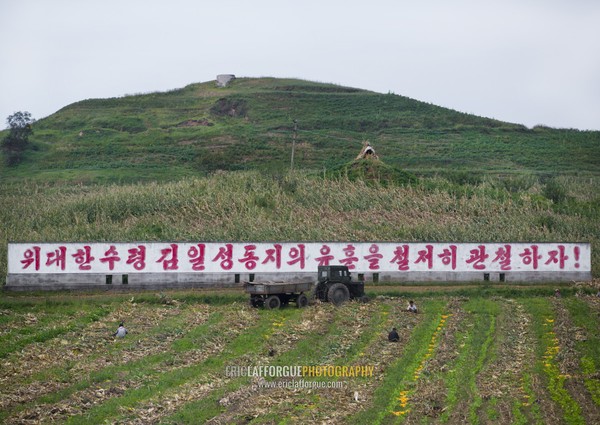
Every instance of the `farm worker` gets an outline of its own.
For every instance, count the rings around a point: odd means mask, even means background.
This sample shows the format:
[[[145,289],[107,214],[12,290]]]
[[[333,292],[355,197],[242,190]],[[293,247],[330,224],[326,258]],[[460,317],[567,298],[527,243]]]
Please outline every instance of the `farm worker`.
[[[413,300],[410,300],[407,309],[407,311],[417,313],[418,311],[417,307]]]
[[[399,335],[396,328],[395,327],[389,332],[388,336],[388,340],[391,342],[398,342],[399,340]]]
[[[554,293],[554,296],[557,297],[561,297],[561,294],[559,289],[557,288]]]
[[[117,330],[113,335],[119,338],[124,338],[125,336],[128,332],[123,323],[120,323],[120,324]]]

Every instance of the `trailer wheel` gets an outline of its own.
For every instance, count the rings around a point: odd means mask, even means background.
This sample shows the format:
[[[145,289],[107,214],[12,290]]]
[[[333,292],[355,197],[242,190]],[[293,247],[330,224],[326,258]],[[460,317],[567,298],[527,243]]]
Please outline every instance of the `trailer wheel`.
[[[309,302],[308,298],[305,294],[301,294],[297,296],[296,303],[298,308],[302,308],[307,306]]]
[[[267,309],[278,309],[281,305],[281,301],[277,295],[271,295],[265,300],[264,304]]]
[[[336,283],[331,285],[327,293],[327,300],[337,306],[349,300],[349,289],[344,284],[340,283]]]

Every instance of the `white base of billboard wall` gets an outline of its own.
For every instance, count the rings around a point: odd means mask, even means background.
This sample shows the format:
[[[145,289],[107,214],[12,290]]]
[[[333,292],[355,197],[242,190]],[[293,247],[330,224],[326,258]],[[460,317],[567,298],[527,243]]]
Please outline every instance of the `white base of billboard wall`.
[[[258,273],[254,274],[202,273],[139,273],[126,275],[118,274],[111,275],[99,274],[8,274],[4,289],[14,291],[83,290],[140,290],[197,288],[201,289],[242,287],[244,281],[314,282],[318,278],[316,273]],[[559,272],[488,272],[473,271],[469,272],[396,272],[374,273],[353,273],[353,280],[364,280],[367,285],[380,283],[435,282],[462,282],[529,283],[586,281],[592,279],[591,272],[575,272],[571,271]]]
[[[6,290],[123,289],[215,288],[240,287],[244,281],[264,281],[307,282],[317,281],[317,267],[325,265],[343,265],[349,268],[355,280],[363,280],[368,283],[421,282],[466,282],[470,281],[493,282],[565,282],[591,279],[591,248],[589,243],[563,243],[509,242],[505,243],[395,242],[190,242],[38,243],[34,242],[8,243],[8,272]]]

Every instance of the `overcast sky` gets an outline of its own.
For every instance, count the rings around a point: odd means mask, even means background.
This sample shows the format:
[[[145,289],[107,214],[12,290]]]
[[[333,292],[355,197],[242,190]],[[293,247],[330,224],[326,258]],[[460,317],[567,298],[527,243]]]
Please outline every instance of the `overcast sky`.
[[[175,89],[191,83],[214,80],[217,74],[230,73],[240,77],[290,77],[343,85],[385,93],[391,92],[460,111],[520,124],[600,130],[600,1],[596,0],[332,0],[167,0],[0,0],[0,121],[16,111],[29,111],[38,120],[73,102],[89,98],[101,98]]]

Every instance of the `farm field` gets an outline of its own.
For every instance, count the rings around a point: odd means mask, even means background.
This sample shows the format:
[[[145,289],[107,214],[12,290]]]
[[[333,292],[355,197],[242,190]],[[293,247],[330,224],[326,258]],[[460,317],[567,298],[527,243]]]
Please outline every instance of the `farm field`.
[[[418,315],[404,312],[408,298],[402,288],[371,288],[372,301],[366,304],[351,302],[337,308],[320,302],[303,309],[289,307],[274,311],[250,308],[240,291],[95,294],[4,294],[0,300],[0,422],[8,424],[39,423],[109,423],[132,424],[173,423],[250,424],[290,423],[373,424],[409,423],[588,424],[600,423],[600,300],[590,286],[562,287],[563,297],[550,296],[554,287],[517,291],[499,288],[492,292],[476,286],[462,287],[455,291],[410,291],[421,310]],[[239,376],[228,373],[232,368],[268,366],[305,367],[309,366],[356,367],[372,370],[372,376],[304,376],[295,379],[269,376]],[[130,333],[118,341],[112,335],[121,320]],[[398,343],[387,342],[387,331],[396,326],[401,337]]]
[[[19,165],[0,161],[0,274],[7,277],[7,247],[10,242],[224,241],[539,242],[590,243],[593,281],[574,283],[436,283],[389,282],[369,287],[370,303],[350,303],[338,308],[320,302],[303,309],[290,307],[275,311],[250,308],[241,290],[138,292],[0,293],[0,423],[11,424],[202,424],[600,424],[600,297],[595,296],[600,286],[600,132],[523,126],[456,112],[390,93],[381,94],[327,84],[265,78],[237,80],[227,88],[216,89],[211,81],[168,92],[80,101],[34,123],[31,143]],[[352,161],[367,141],[372,143],[381,159]],[[272,376],[269,371],[300,368],[304,375],[295,378]],[[122,320],[130,333],[122,340],[112,336]],[[410,298],[422,309],[418,315],[404,312]],[[388,343],[387,332],[396,326],[401,341]],[[307,376],[322,365],[334,376]],[[290,165],[291,143],[295,148],[295,162]],[[232,372],[257,371],[253,376]],[[552,296],[558,286],[563,296]]]

